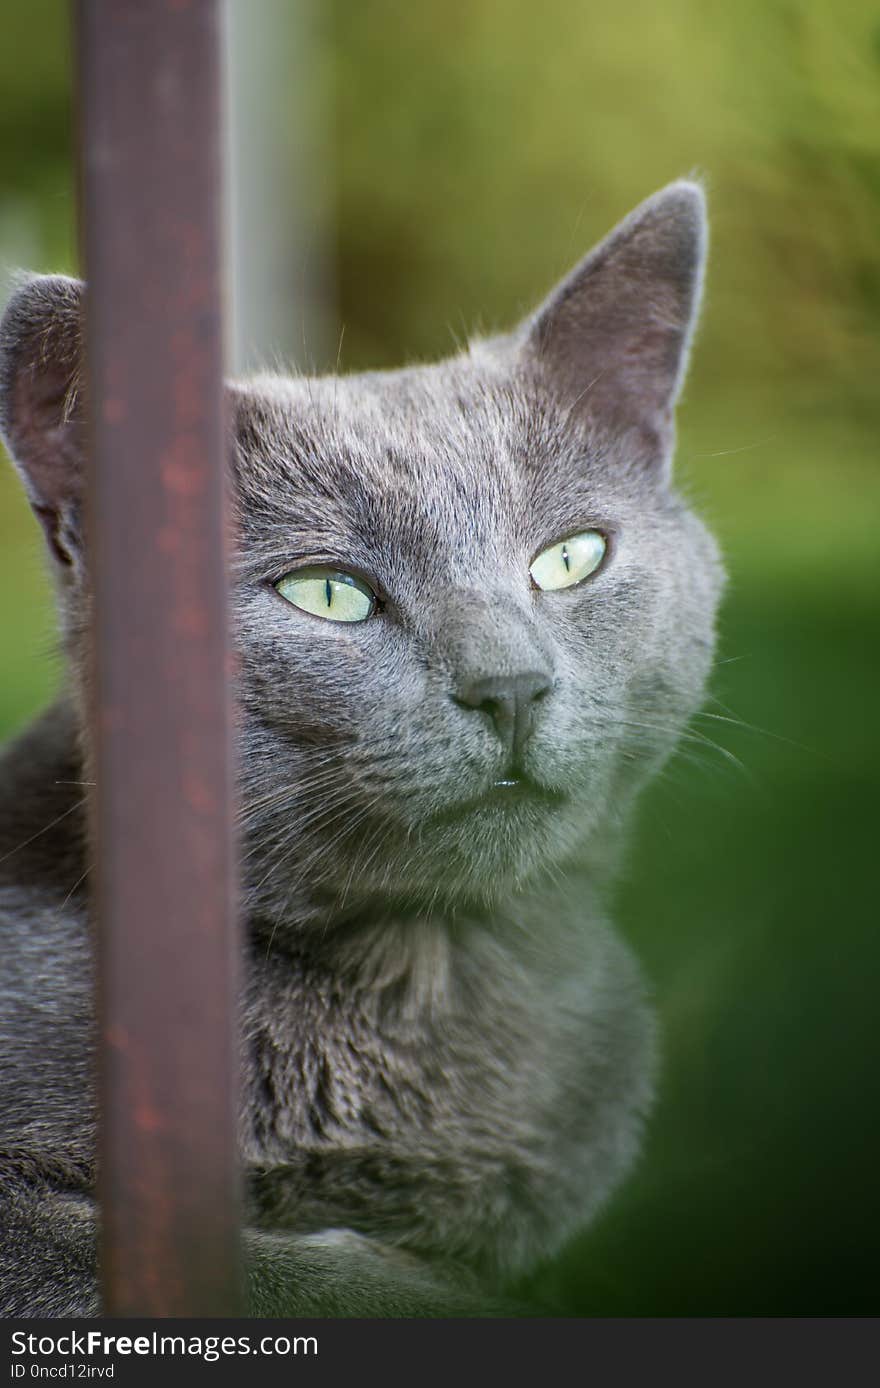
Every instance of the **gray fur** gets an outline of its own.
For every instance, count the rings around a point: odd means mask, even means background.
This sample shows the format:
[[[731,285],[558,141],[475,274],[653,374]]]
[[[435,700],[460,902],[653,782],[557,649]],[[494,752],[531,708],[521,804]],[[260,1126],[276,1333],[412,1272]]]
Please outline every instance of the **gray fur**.
[[[232,599],[238,673],[244,898],[250,943],[244,1014],[241,1146],[249,1183],[247,1246],[255,1314],[491,1314],[504,1282],[554,1253],[589,1220],[632,1164],[652,1089],[652,1022],[635,962],[608,925],[603,902],[637,790],[668,756],[700,700],[711,657],[720,568],[713,540],[669,485],[673,411],[689,347],[702,274],[705,220],[700,189],[684,182],[662,191],[628,218],[521,328],[438,365],[316,381],[267,377],[232,386],[234,496],[239,532]],[[0,925],[3,931],[0,1303],[7,1314],[85,1314],[96,1308],[91,968],[87,925],[84,799],[88,757],[78,716],[90,604],[81,544],[80,285],[39,277],[21,285],[0,328],[0,423],[53,553],[70,673],[68,694],[4,754],[0,811]],[[457,701],[462,688],[528,671],[547,683],[520,766],[547,794],[463,811],[509,772],[507,747],[484,712]],[[338,625],[295,611],[271,586],[303,559],[362,571],[380,595],[382,610],[361,625]],[[530,587],[528,564],[550,542],[591,526],[610,534],[610,558],[583,586],[551,594]]]

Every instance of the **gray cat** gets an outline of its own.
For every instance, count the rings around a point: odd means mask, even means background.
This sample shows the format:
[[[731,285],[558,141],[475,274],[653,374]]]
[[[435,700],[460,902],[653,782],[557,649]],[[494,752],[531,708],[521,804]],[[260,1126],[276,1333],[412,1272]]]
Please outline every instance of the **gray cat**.
[[[248,1182],[247,1251],[251,1312],[255,1315],[488,1315],[505,1305],[502,1288],[579,1232],[632,1164],[652,1092],[652,1022],[635,962],[607,924],[603,902],[637,791],[666,758],[702,698],[722,574],[714,542],[670,486],[674,406],[681,386],[701,288],[706,222],[700,188],[679,181],[639,206],[512,334],[481,341],[440,365],[317,380],[263,377],[228,388],[235,433],[230,462],[239,532],[232,601],[238,675],[244,892],[248,931],[242,1155]],[[11,300],[0,331],[0,424],[52,553],[70,681],[60,701],[5,751],[0,768],[0,924],[2,928],[0,1306],[6,1315],[90,1315],[99,1309],[95,1262],[93,1034],[83,798],[89,756],[80,716],[89,598],[81,535],[83,446],[78,390],[82,285],[57,277],[28,279]]]

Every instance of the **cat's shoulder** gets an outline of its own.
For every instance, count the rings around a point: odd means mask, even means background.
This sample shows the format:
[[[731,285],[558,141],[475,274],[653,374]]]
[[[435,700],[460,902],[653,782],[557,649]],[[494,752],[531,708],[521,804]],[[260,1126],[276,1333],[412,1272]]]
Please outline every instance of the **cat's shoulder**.
[[[45,712],[0,751],[0,950],[4,962],[0,979],[0,1026],[11,1045],[18,1035],[45,1054],[45,1045],[57,1046],[57,1037],[67,1031],[71,1017],[77,1025],[90,1005],[92,967],[86,904],[88,865],[85,844],[85,795],[70,710],[62,703]]]

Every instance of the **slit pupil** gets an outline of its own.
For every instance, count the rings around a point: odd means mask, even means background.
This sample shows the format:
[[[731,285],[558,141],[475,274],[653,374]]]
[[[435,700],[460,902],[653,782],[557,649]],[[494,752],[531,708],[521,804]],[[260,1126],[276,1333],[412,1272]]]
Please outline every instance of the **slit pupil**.
[[[562,560],[567,573],[570,571],[570,560],[566,544],[562,548]]]
[[[328,577],[325,581],[325,589],[326,603],[329,608],[332,604],[332,588],[330,579]]]

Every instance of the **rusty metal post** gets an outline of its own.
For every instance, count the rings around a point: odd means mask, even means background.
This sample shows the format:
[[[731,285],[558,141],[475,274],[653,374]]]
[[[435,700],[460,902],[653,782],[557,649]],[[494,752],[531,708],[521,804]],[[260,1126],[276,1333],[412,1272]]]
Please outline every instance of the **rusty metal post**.
[[[235,970],[231,762],[223,482],[219,21],[216,0],[77,0],[76,23],[87,300],[87,393],[91,434],[88,527],[94,599],[95,902],[98,922],[102,1121],[99,1181],[105,1309],[110,1315],[233,1315],[238,1303],[238,1185],[235,1154]]]

